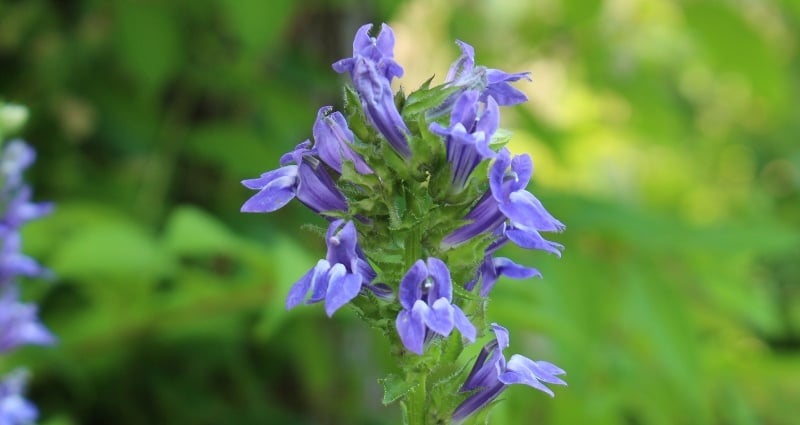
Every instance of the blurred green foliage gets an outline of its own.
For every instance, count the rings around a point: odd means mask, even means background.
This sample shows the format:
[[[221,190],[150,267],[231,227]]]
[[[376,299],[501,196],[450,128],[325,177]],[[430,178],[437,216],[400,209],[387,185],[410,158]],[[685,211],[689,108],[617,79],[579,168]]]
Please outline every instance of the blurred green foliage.
[[[800,109],[793,102],[800,94],[800,7],[791,0],[456,1],[290,1],[25,0],[0,2],[0,95],[31,108],[31,121],[22,135],[37,148],[40,157],[30,176],[39,199],[55,200],[57,213],[26,228],[25,249],[57,272],[56,282],[27,282],[26,298],[40,300],[43,318],[62,340],[55,349],[28,348],[0,361],[0,372],[25,363],[34,371],[31,395],[43,412],[43,424],[397,424],[398,409],[381,407],[378,379],[391,369],[381,338],[344,311],[329,321],[320,308],[282,309],[287,288],[323,253],[318,233],[302,225],[321,221],[294,204],[269,216],[242,215],[237,210],[249,194],[238,182],[275,167],[281,154],[308,136],[318,107],[340,104],[342,79],[330,70],[330,63],[349,54],[352,34],[361,23],[389,21],[398,33],[398,57],[410,75],[404,81],[442,74],[456,54],[455,37],[475,45],[480,63],[510,71],[533,70],[534,84],[520,86],[532,96],[529,105],[504,110],[503,124],[514,129],[513,150],[530,150],[538,167],[533,190],[569,230],[556,238],[568,247],[562,259],[510,250],[506,254],[543,270],[544,282],[500,282],[493,295],[489,316],[511,329],[513,351],[566,368],[569,385],[550,400],[526,388],[510,388],[490,418],[492,424],[793,424],[800,415]]]

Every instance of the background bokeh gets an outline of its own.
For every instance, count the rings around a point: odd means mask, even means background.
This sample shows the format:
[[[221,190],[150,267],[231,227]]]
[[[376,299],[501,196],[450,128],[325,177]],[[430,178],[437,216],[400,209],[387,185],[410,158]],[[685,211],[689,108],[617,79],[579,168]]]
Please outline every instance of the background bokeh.
[[[397,424],[398,406],[382,407],[377,380],[392,368],[385,343],[344,308],[331,321],[318,306],[283,311],[287,288],[325,252],[319,235],[302,225],[321,221],[294,203],[272,215],[243,215],[237,210],[250,193],[238,183],[277,166],[278,156],[307,137],[319,106],[340,104],[342,78],[330,69],[331,62],[350,55],[352,35],[360,24],[389,22],[397,32],[397,60],[407,69],[401,83],[411,91],[434,73],[440,81],[457,55],[456,37],[476,46],[478,63],[512,72],[531,70],[534,82],[518,84],[532,99],[527,104],[503,110],[502,125],[513,130],[512,151],[532,153],[537,169],[531,189],[569,229],[554,238],[568,247],[562,259],[510,249],[505,254],[542,269],[544,280],[499,282],[488,315],[512,331],[511,351],[554,362],[568,371],[569,388],[558,388],[554,400],[525,387],[510,388],[492,415],[492,424],[796,424],[800,415],[800,45],[800,3],[790,0],[497,0],[487,1],[97,0],[0,2],[0,96],[30,107],[32,117],[22,136],[38,149],[39,159],[29,176],[39,199],[56,201],[57,212],[25,229],[25,250],[56,271],[55,282],[26,282],[26,299],[40,301],[43,319],[61,339],[56,348],[27,348],[0,360],[0,373],[24,363],[34,373],[29,394],[42,410],[42,424]]]

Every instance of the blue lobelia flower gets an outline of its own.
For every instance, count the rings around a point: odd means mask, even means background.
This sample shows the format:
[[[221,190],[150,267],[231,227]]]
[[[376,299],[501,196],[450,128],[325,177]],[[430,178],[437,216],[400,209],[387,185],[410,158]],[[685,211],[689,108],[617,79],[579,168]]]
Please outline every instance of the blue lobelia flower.
[[[301,303],[310,294],[310,298],[305,302],[314,303],[325,300],[325,309],[328,316],[332,316],[334,312],[357,296],[364,285],[372,281],[376,275],[357,243],[357,233],[353,221],[335,220],[330,225],[326,234],[326,241],[328,249],[326,259],[321,260],[298,281],[291,288],[287,297],[286,306],[288,310]]]
[[[17,139],[8,142],[0,156],[0,175],[1,179],[4,183],[4,189],[19,187],[22,183],[22,174],[35,160],[35,151],[28,144],[21,140]]]
[[[331,113],[333,108],[328,105],[319,109],[316,121],[313,127],[313,136],[320,158],[329,166],[341,174],[343,161],[349,161],[353,163],[356,171],[362,174],[372,174],[372,170],[365,162],[363,158],[353,150],[351,146],[354,142],[354,134],[349,128],[344,116],[338,111]]]
[[[259,192],[246,201],[241,208],[242,212],[262,213],[275,211],[284,206],[295,197],[315,212],[321,214],[332,211],[347,211],[347,204],[343,195],[339,190],[319,159],[316,150],[310,148],[311,142],[305,141],[296,146],[294,150],[282,156],[280,162],[281,168],[264,173],[258,178],[241,181],[244,186]]]
[[[476,335],[475,328],[460,308],[452,304],[452,285],[450,273],[445,263],[434,257],[429,257],[427,261],[417,260],[400,282],[399,297],[403,309],[398,315],[396,321],[396,327],[401,340],[407,349],[417,354],[422,354],[424,342],[426,338],[426,328],[445,337],[451,333],[454,327],[465,337],[473,343]]]
[[[511,159],[509,151],[504,148],[496,156],[489,173],[490,189],[464,218],[469,222],[444,238],[443,243],[451,246],[459,244],[484,233],[502,229],[501,238],[507,238],[523,248],[539,249],[560,255],[561,245],[546,240],[540,235],[540,231],[562,231],[565,226],[546,211],[540,201],[525,189],[533,172],[533,166],[529,155],[518,155]]]
[[[525,279],[533,277],[541,277],[541,273],[537,269],[528,267],[515,263],[511,259],[503,257],[494,257],[493,254],[486,254],[478,269],[476,277],[465,285],[465,290],[472,291],[479,281],[481,282],[480,296],[487,297],[489,293],[500,276],[504,276],[516,279]]]
[[[353,57],[339,60],[333,64],[334,70],[339,73],[350,72],[352,77],[354,68],[359,57],[364,58],[374,63],[383,78],[389,81],[396,77],[401,77],[403,74],[403,69],[394,59],[394,50],[395,39],[393,31],[388,25],[382,24],[380,32],[377,37],[370,37],[369,33],[373,26],[372,24],[365,24],[358,29],[354,38],[353,47]]]
[[[7,352],[19,346],[28,344],[37,345],[49,345],[55,343],[55,338],[39,321],[37,317],[37,309],[35,305],[19,303],[16,288],[6,288],[0,296],[0,353]]]
[[[495,152],[489,148],[489,143],[498,126],[499,120],[498,104],[490,96],[485,103],[477,101],[481,93],[473,90],[469,90],[462,93],[456,100],[451,113],[450,126],[446,128],[435,122],[430,125],[430,130],[434,133],[445,137],[445,143],[448,161],[451,168],[451,181],[454,192],[460,192],[464,187],[471,173],[480,162],[495,156]]]
[[[4,231],[0,228],[0,292],[11,286],[17,276],[38,277],[42,277],[48,275],[49,271],[33,259],[25,255],[21,251],[21,238],[19,232],[15,229],[12,231]]]
[[[23,394],[27,379],[27,373],[23,370],[17,370],[2,378],[4,379],[0,380],[0,425],[26,425],[33,424],[36,420],[38,415],[38,411],[35,406],[23,397]]]
[[[403,69],[394,59],[393,51],[394,45],[394,35],[390,27],[384,24],[378,37],[370,37],[368,34],[373,25],[369,24],[361,27],[357,32],[353,46],[353,57],[340,60],[333,64],[333,69],[339,73],[349,72],[354,86],[360,97],[365,115],[377,130],[385,137],[387,141],[400,156],[408,159],[411,155],[408,139],[410,131],[404,122],[394,102],[394,96],[391,86],[391,80],[402,75]]]
[[[494,322],[491,326],[496,337],[483,347],[470,373],[458,392],[465,393],[473,392],[455,410],[453,414],[453,421],[461,421],[485,406],[497,397],[510,384],[525,384],[553,396],[553,391],[544,384],[567,385],[559,376],[565,374],[563,370],[546,361],[534,361],[515,353],[507,362],[502,351],[509,346],[509,339],[508,330]]]
[[[516,105],[527,101],[527,97],[521,92],[509,84],[522,79],[530,80],[529,72],[515,73],[509,73],[496,69],[489,69],[482,66],[476,66],[474,48],[463,41],[456,41],[462,52],[461,56],[451,65],[445,81],[457,86],[461,86],[481,91],[481,100],[484,100],[490,96],[494,98],[499,105],[504,106]]]

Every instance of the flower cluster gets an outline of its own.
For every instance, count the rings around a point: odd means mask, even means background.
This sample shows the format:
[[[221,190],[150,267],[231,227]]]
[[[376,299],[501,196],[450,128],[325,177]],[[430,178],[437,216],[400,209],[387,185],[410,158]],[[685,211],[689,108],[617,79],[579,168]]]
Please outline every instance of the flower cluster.
[[[6,353],[22,345],[48,345],[54,343],[55,337],[39,322],[36,305],[21,302],[19,295],[18,276],[39,277],[47,275],[48,271],[31,258],[21,253],[20,229],[27,222],[48,214],[52,208],[51,203],[35,203],[31,201],[32,189],[23,182],[23,172],[34,162],[35,153],[31,147],[21,140],[13,140],[5,144],[0,153],[0,354]],[[26,373],[17,370],[0,380],[0,424],[18,425],[31,423],[37,418],[37,410],[33,405],[23,398],[22,393],[26,379]]]
[[[556,376],[565,373],[554,365],[514,354],[507,362],[502,352],[508,345],[508,332],[498,324],[487,325],[483,320],[487,297],[500,276],[522,279],[541,275],[537,270],[494,255],[506,243],[560,255],[562,246],[543,237],[542,232],[561,232],[565,226],[546,211],[541,202],[526,189],[534,169],[529,155],[512,155],[499,131],[500,107],[523,103],[527,97],[509,83],[529,78],[527,73],[512,74],[476,65],[472,46],[458,40],[461,55],[452,65],[443,84],[431,88],[429,81],[410,95],[392,92],[391,81],[404,73],[394,57],[395,38],[391,28],[384,24],[376,36],[370,36],[371,24],[359,28],[354,39],[353,56],[333,63],[334,71],[349,74],[353,87],[345,87],[345,106],[340,112],[327,105],[318,111],[311,140],[304,141],[280,159],[280,168],[242,182],[247,188],[259,191],[243,204],[242,212],[265,213],[279,209],[295,198],[329,222],[326,234],[327,254],[291,288],[285,305],[290,309],[302,303],[324,302],[328,316],[349,303],[371,324],[384,330],[395,344],[407,381],[423,370],[449,378],[416,387],[402,395],[409,424],[414,413],[413,397],[426,403],[439,402],[445,406],[423,408],[421,423],[447,409],[451,418],[436,416],[435,420],[463,420],[492,402],[508,384],[521,383],[554,394],[545,384],[566,384]],[[464,367],[446,374],[453,364],[442,359],[447,355],[457,359],[464,341],[472,342],[489,327],[496,337],[485,346],[468,376]],[[440,391],[440,397],[424,397],[425,391]]]

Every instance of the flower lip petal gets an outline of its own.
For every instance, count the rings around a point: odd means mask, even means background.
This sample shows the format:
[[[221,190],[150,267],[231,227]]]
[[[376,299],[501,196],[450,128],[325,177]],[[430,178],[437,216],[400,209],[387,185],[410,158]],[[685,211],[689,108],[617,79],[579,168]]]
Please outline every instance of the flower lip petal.
[[[412,310],[402,310],[398,315],[396,321],[396,328],[403,344],[407,349],[419,355],[423,355],[423,348],[425,336],[425,328],[422,319]]]
[[[276,211],[286,205],[296,196],[294,190],[295,179],[290,177],[281,177],[271,182],[261,190],[246,201],[241,208],[241,212],[258,213],[264,213]]]
[[[349,302],[359,294],[361,287],[362,275],[352,274],[347,272],[344,265],[340,264],[336,264],[328,271],[328,284],[327,293],[325,299],[325,311],[330,318],[334,312]]]
[[[426,308],[420,310],[424,312],[422,316],[427,327],[433,331],[445,337],[451,333],[454,325],[454,308],[446,298],[439,298],[428,307],[423,300],[417,300],[414,306],[415,310],[419,306],[425,306]]]
[[[453,306],[453,311],[454,325],[465,338],[471,342],[474,342],[476,337],[476,330],[473,324],[469,320],[461,309],[457,306]]]

